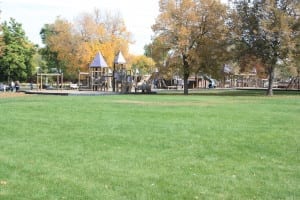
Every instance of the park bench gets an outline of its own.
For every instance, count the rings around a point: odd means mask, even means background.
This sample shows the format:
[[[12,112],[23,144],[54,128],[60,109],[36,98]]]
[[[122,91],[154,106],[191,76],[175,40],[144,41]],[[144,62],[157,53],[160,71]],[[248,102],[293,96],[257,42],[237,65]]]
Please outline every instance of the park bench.
[[[168,90],[172,89],[176,89],[177,91],[177,86],[167,86]]]
[[[73,84],[71,83],[70,85],[70,89],[78,89],[79,88],[77,84]]]

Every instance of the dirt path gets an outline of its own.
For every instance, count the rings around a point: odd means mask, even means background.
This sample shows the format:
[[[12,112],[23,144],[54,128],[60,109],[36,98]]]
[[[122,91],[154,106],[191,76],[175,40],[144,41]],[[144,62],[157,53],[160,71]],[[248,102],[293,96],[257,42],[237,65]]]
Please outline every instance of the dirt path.
[[[15,93],[17,92],[0,92],[0,98],[9,98],[20,97],[29,96],[26,94],[21,92]]]

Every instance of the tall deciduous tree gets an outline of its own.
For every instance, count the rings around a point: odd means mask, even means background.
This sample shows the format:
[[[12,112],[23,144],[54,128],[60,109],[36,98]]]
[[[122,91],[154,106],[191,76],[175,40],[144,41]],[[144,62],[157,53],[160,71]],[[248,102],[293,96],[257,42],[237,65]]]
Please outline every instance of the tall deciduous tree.
[[[0,79],[9,81],[12,80],[18,80],[22,81],[26,80],[32,76],[33,67],[32,58],[36,51],[36,48],[27,38],[21,24],[15,21],[12,17],[9,22],[5,21],[2,25],[2,34],[4,46],[2,50],[2,55],[0,58],[0,74],[2,74]]]
[[[296,42],[292,40],[295,34],[293,30],[293,26],[296,19],[296,9],[299,5],[299,1],[295,0],[255,0],[249,1],[241,0],[236,2],[236,8],[239,20],[236,24],[237,38],[237,50],[240,54],[254,56],[256,60],[264,66],[269,77],[267,95],[273,95],[273,90],[272,90],[274,78],[275,67],[279,62],[288,63],[293,60],[292,56],[296,46]]]
[[[160,72],[164,72],[168,70],[169,66],[168,65],[168,69],[166,66],[167,62],[168,53],[170,50],[166,43],[163,42],[163,38],[159,36],[153,39],[152,43],[145,45],[144,48],[145,52],[144,55],[151,58],[155,61],[155,66]]]
[[[130,34],[126,29],[125,23],[119,14],[105,13],[103,16],[98,9],[91,13],[84,13],[78,16],[73,23],[69,22],[66,20],[59,18],[52,24],[45,25],[41,32],[41,36],[46,47],[42,49],[43,56],[47,59],[48,64],[61,68],[73,77],[76,78],[77,70],[79,69],[83,71],[87,70],[88,66],[97,52],[101,51],[107,62],[111,66],[112,66],[115,54],[121,50],[124,55],[127,56],[129,47],[130,38]]]
[[[46,44],[43,50],[41,51],[51,67],[48,68],[55,68],[62,69],[67,77],[67,78],[71,79],[77,77],[78,63],[78,45],[79,40],[78,36],[74,34],[73,25],[65,19],[57,18],[55,22],[52,24],[45,25],[41,31],[42,41]]]
[[[95,55],[97,51],[101,51],[106,60],[109,65],[113,65],[113,61],[115,56],[117,52],[122,51],[125,57],[127,57],[129,48],[129,44],[131,41],[131,34],[128,32],[124,21],[119,13],[109,13],[111,12],[102,13],[97,9],[92,13],[84,13],[78,16],[75,22],[76,31],[81,39],[81,44],[79,48],[82,60],[82,63],[88,63],[92,60]]]
[[[43,72],[46,72],[50,70],[48,69],[54,68],[63,69],[65,68],[63,64],[58,58],[58,52],[56,52],[49,47],[47,39],[52,36],[50,35],[56,34],[53,24],[45,24],[43,28],[41,29],[40,33],[42,40],[43,44],[46,46],[40,49],[39,48],[39,52],[45,62],[45,64],[41,66],[40,67]]]
[[[223,39],[222,33],[224,33],[226,16],[226,7],[218,0],[160,0],[160,13],[155,23],[152,28],[155,33],[155,38],[162,42],[164,47],[169,50],[168,54],[174,61],[174,57],[180,58],[181,62],[178,66],[181,66],[184,79],[184,94],[188,94],[188,79],[192,72],[194,72],[201,62],[202,67],[207,67],[207,65],[212,65],[205,59],[218,59],[218,57],[212,57],[214,53],[208,53],[208,51],[212,50],[217,43],[214,43],[210,50],[206,48],[209,45],[216,41],[220,41]],[[199,57],[200,52],[201,54],[207,53],[207,56]]]
[[[200,1],[198,11],[202,15],[198,18],[201,20],[199,26],[201,34],[197,41],[196,51],[194,52],[193,57],[195,72],[196,74],[200,73],[210,75],[216,78],[220,76],[220,72],[223,65],[229,58],[229,52],[227,51],[228,43],[228,34],[229,32],[227,24],[227,20],[228,16],[227,9],[224,5],[219,3],[218,1],[214,2],[206,1]]]
[[[294,65],[296,70],[298,74],[299,77],[300,73],[300,4],[299,2],[296,6],[295,11],[295,19],[292,27],[293,33],[293,41],[296,45],[294,50],[293,53]]]
[[[148,57],[144,55],[139,55],[141,56],[133,56],[132,61],[131,59],[131,63],[133,70],[134,70],[138,69],[140,74],[150,74],[154,72],[155,64],[155,63],[152,58]]]

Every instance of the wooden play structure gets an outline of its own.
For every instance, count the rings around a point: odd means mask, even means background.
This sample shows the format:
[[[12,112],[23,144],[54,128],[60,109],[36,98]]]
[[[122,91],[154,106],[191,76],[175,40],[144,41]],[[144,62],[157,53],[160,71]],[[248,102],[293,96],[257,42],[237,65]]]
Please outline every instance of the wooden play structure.
[[[299,75],[296,77],[292,77],[288,84],[286,88],[287,90],[290,89],[295,89],[300,90],[300,77]]]
[[[253,68],[250,72],[244,73],[234,73],[233,69],[231,69],[231,67],[227,65],[224,65],[223,70],[223,75],[224,79],[223,84],[222,84],[224,88],[238,88],[251,87],[255,88],[259,87],[263,87],[263,80],[258,78],[256,68]]]
[[[110,72],[111,71],[108,66],[104,58],[100,52],[98,52],[95,56],[92,62],[89,66],[89,71],[87,72],[83,72],[79,71],[78,78],[78,82],[79,90],[86,89],[92,90],[95,91],[108,91],[110,81],[112,76]]]
[[[256,68],[253,68],[251,71],[243,73],[234,73],[232,69],[227,65],[224,65],[223,72],[224,81],[223,83],[223,87],[228,88],[266,88],[268,84],[268,80],[266,76],[266,78],[260,78],[257,73]],[[300,77],[298,72],[298,76],[290,78],[290,80],[288,81],[275,81],[273,85],[274,88],[287,89],[293,90],[297,89],[300,90]]]
[[[63,87],[63,73],[59,70],[56,69],[52,72],[54,73],[46,73],[38,72],[37,75],[37,79],[36,84],[37,82],[37,88],[38,90],[45,89],[50,89],[48,88],[53,87],[53,84],[49,84],[49,78],[57,77],[56,78],[56,83],[55,85],[57,89],[62,89]]]
[[[120,50],[120,52],[116,55],[116,56],[114,60],[113,73],[113,80],[112,84],[113,88],[113,92],[116,92],[127,93],[131,92],[133,80],[133,78],[131,70],[127,70],[126,67],[126,61]]]
[[[79,71],[78,76],[78,80],[79,90],[83,90],[86,89],[96,91],[108,91],[111,87],[113,92],[127,93],[131,91],[132,83],[132,79],[131,70],[126,70],[126,61],[123,56],[121,52],[117,54],[114,60],[113,67],[113,71],[109,67],[106,62],[104,58],[100,52],[98,52],[89,67],[89,72],[83,72]]]

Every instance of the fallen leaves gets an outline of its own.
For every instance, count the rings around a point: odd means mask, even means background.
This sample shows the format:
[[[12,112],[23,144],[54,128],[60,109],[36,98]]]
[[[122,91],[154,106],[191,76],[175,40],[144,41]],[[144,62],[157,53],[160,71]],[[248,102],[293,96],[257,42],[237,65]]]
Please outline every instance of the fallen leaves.
[[[7,98],[18,97],[22,97],[27,95],[27,94],[20,92],[16,93],[18,92],[0,92],[0,98]]]
[[[6,185],[7,183],[8,182],[4,180],[0,180],[0,185]]]

